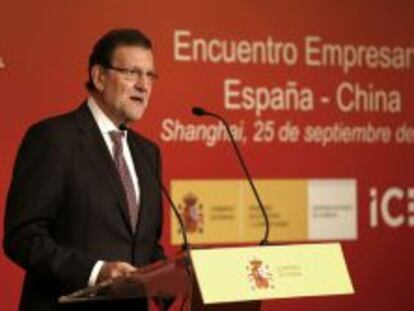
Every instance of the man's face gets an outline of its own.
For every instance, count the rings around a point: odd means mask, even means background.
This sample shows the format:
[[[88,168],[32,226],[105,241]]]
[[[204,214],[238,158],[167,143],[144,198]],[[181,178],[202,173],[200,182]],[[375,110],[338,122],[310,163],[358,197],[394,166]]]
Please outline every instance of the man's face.
[[[123,123],[130,123],[141,118],[147,108],[152,89],[153,83],[156,77],[155,72],[153,56],[151,50],[136,46],[121,46],[116,48],[112,56],[111,66],[107,69],[97,65],[92,69],[92,73],[95,85],[98,89],[99,97],[98,101],[103,110],[116,125]]]

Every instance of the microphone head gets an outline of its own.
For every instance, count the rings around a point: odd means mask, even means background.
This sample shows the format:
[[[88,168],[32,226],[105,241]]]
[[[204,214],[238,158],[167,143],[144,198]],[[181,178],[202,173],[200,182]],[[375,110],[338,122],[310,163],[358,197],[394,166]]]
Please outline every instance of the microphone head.
[[[197,116],[202,116],[206,115],[206,111],[203,108],[199,107],[195,106],[197,107],[193,107],[192,109],[192,113]]]
[[[119,130],[124,131],[128,130],[127,129],[127,126],[123,123],[119,125]]]

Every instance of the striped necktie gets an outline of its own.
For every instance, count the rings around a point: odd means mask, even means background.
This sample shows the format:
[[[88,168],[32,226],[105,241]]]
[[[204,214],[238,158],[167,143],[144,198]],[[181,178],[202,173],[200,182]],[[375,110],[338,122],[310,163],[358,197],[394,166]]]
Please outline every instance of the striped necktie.
[[[134,187],[132,178],[124,157],[123,152],[123,140],[125,136],[124,131],[112,131],[109,133],[113,143],[113,155],[114,161],[120,177],[121,181],[123,185],[127,200],[129,214],[132,228],[134,233],[138,217],[138,212],[139,208]]]

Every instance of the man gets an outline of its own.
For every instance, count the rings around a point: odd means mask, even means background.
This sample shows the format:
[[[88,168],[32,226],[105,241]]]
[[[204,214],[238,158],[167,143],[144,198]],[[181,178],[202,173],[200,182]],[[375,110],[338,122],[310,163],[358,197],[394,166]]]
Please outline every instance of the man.
[[[90,96],[77,110],[64,115],[48,119],[32,126],[26,134],[18,153],[7,201],[5,221],[4,249],[7,255],[27,272],[25,278],[19,310],[56,310],[60,308],[57,302],[59,296],[114,277],[125,275],[135,271],[137,267],[164,258],[163,250],[159,242],[162,226],[161,192],[157,180],[160,176],[160,152],[154,144],[126,127],[142,117],[148,105],[153,85],[157,78],[150,40],[139,31],[130,29],[117,29],[106,34],[95,45],[89,60],[89,79],[87,86]],[[110,309],[121,306],[120,310],[146,310],[146,300],[116,302],[116,306],[107,304],[99,306],[99,310]],[[87,310],[94,306],[88,304]]]

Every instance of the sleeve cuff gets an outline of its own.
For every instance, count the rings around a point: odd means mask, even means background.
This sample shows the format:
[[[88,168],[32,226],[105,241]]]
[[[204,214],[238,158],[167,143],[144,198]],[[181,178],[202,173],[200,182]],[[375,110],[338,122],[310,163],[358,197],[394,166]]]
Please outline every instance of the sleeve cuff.
[[[97,280],[99,273],[101,269],[104,264],[104,261],[100,260],[96,262],[90,274],[88,282],[88,287],[96,285]]]

